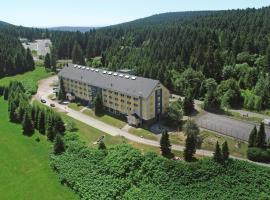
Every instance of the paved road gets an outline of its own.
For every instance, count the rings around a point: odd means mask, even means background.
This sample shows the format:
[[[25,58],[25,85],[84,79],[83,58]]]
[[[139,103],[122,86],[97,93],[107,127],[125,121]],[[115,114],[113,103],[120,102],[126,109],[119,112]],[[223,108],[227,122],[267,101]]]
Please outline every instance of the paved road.
[[[64,105],[62,105],[56,102],[49,99],[48,100],[48,95],[52,93],[53,92],[51,87],[49,86],[55,81],[57,81],[57,76],[55,76],[39,81],[39,87],[36,95],[34,95],[32,100],[37,99],[35,100],[39,100],[42,98],[46,100],[47,102],[46,104],[48,107],[50,103],[54,103],[59,111],[66,112],[68,116],[69,116],[84,123],[97,129],[113,136],[122,136],[129,140],[139,143],[148,145],[156,147],[160,147],[159,142],[139,137],[131,134],[125,131],[115,127],[102,122],[78,111],[73,110]],[[204,150],[197,150],[196,153],[197,155],[206,156],[212,156],[213,152],[212,151]],[[261,163],[257,163],[250,161],[246,159],[230,156],[233,158],[250,162],[260,165],[270,167],[270,165]],[[182,151],[184,150],[184,146],[178,145],[172,145],[172,150]]]
[[[258,124],[246,121],[239,120],[235,119],[222,115],[212,114],[214,113],[205,112],[205,113],[197,118],[196,121],[200,127],[215,131],[216,132],[246,141],[248,141],[249,135],[255,124],[256,124],[258,128]],[[267,126],[265,126],[265,130],[266,132],[267,138],[270,138],[270,128]]]
[[[254,123],[252,122],[241,120],[236,119],[228,116],[215,114],[209,112],[203,111],[203,114],[194,117],[198,125],[202,128],[208,129],[224,135],[230,136],[244,141],[248,141],[249,135],[255,124],[259,129],[259,124]],[[270,118],[269,116],[242,110],[229,110],[232,111],[237,112],[241,114],[247,114],[247,112],[250,117],[251,116],[263,118]],[[195,106],[196,110],[201,110],[201,107],[199,105],[203,104],[203,102],[198,100],[195,100]],[[267,134],[267,139],[270,139],[270,128],[269,126],[265,126],[266,136]],[[177,95],[173,95],[175,100],[178,98],[183,98]]]

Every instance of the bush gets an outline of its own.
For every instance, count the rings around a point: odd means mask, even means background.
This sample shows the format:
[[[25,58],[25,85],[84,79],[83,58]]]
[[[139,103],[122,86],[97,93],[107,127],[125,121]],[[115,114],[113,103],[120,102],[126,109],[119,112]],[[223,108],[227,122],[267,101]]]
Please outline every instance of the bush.
[[[270,162],[270,150],[268,149],[263,149],[255,147],[252,147],[248,149],[247,154],[248,159],[253,160],[251,161],[262,162]]]

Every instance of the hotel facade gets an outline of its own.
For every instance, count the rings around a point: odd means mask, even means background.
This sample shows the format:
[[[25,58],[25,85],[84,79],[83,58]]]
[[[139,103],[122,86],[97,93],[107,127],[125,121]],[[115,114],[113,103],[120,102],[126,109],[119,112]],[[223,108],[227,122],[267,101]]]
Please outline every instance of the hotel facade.
[[[65,92],[70,95],[74,96],[76,100],[80,101],[89,106],[93,106],[93,102],[99,93],[102,97],[103,105],[105,110],[113,114],[126,117],[129,124],[134,125],[151,122],[158,119],[167,112],[169,105],[169,98],[170,94],[169,90],[165,87],[157,80],[150,79],[122,73],[109,71],[71,64],[67,64],[58,74],[59,78],[63,80]]]

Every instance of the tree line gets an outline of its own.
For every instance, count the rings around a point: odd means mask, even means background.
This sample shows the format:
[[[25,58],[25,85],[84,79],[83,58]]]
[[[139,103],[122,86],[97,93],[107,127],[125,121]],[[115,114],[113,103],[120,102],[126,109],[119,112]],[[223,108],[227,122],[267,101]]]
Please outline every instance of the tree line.
[[[65,125],[62,117],[51,109],[44,107],[34,103],[30,105],[28,97],[25,94],[25,90],[20,82],[12,81],[8,87],[4,88],[3,93],[4,99],[8,101],[9,121],[22,124],[22,128],[23,134],[29,136],[33,135],[36,129],[41,135],[46,135],[49,141],[53,141],[56,139],[57,135],[62,136],[65,131]]]
[[[33,70],[35,66],[33,58],[30,50],[29,49],[25,50],[23,46],[21,44],[18,39],[8,35],[2,33],[0,28],[0,77],[12,75],[25,72],[28,71]]]

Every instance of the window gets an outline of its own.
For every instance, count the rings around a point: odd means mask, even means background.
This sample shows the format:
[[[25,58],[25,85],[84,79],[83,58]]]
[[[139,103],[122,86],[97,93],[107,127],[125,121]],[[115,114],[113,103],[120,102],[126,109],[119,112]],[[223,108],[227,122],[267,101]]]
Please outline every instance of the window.
[[[121,94],[121,97],[124,97],[124,94]]]
[[[115,92],[115,95],[118,95],[118,92]]]
[[[138,107],[138,104],[134,104],[135,107]]]
[[[125,102],[122,98],[121,101],[123,104]]]
[[[132,98],[130,97],[132,96],[127,96],[128,99]]]
[[[138,98],[134,98],[136,97],[132,98],[135,100],[133,101],[138,101]]]
[[[130,105],[131,103],[132,102],[128,102],[126,103]]]

